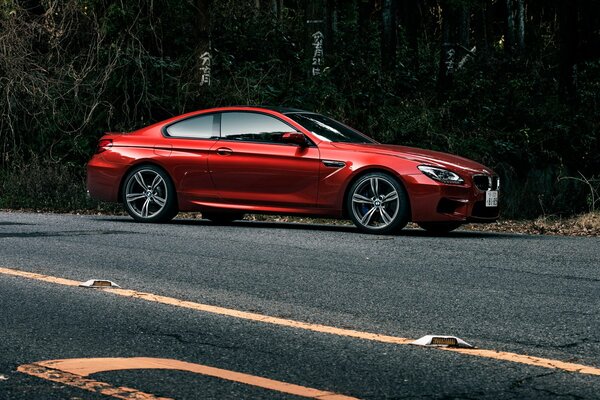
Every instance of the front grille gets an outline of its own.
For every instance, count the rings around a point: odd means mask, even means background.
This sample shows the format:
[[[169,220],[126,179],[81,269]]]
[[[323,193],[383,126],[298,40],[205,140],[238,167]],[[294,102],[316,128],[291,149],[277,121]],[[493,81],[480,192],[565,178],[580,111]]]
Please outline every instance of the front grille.
[[[473,182],[476,187],[481,191],[494,190],[498,190],[499,186],[499,179],[497,176],[479,175],[475,175],[473,178]]]
[[[485,201],[479,201],[474,204],[472,211],[471,216],[475,218],[497,218],[499,214],[499,207],[485,207]]]

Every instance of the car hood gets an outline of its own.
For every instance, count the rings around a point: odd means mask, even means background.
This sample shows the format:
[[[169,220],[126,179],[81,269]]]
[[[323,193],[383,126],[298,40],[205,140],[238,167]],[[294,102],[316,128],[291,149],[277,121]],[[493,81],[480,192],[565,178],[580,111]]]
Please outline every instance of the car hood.
[[[378,144],[361,144],[334,142],[333,146],[340,149],[386,155],[395,156],[427,165],[442,167],[452,170],[464,171],[466,170],[475,173],[484,173],[493,174],[493,171],[481,164],[466,158],[446,153],[435,151],[405,146]]]

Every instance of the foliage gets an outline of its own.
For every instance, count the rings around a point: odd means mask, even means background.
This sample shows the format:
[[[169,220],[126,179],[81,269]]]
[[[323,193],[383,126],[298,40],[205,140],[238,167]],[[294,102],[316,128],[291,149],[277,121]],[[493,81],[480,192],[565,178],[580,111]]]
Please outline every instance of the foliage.
[[[86,196],[81,168],[77,166],[53,163],[34,158],[29,160],[27,167],[18,169],[8,168],[0,170],[0,208],[32,209],[50,211],[60,211],[95,210],[112,211],[114,207],[99,204]]]
[[[596,176],[600,168],[600,61],[592,59],[579,63],[578,102],[567,103],[558,86],[558,48],[553,14],[529,28],[530,42],[527,54],[507,54],[497,20],[486,49],[478,42],[479,50],[456,72],[451,90],[441,96],[437,86],[440,45],[438,1],[420,1],[421,23],[416,49],[409,32],[400,25],[397,46],[397,66],[391,71],[382,71],[380,20],[375,6],[364,22],[352,6],[356,1],[337,2],[336,21],[325,49],[326,67],[320,76],[309,76],[311,58],[301,1],[286,1],[279,19],[271,12],[257,9],[254,1],[215,1],[211,11],[212,85],[200,85],[197,78],[197,11],[202,1],[142,0],[119,2],[108,0],[57,0],[29,1],[3,0],[0,4],[0,178],[0,207],[95,208],[84,197],[84,166],[103,131],[129,131],[180,113],[207,107],[237,104],[263,104],[291,106],[326,113],[384,142],[431,148],[470,157],[494,168],[502,177],[505,212],[507,216],[534,217],[542,213],[567,214],[587,210],[585,183],[557,178],[567,176]],[[482,2],[455,0],[455,7],[473,7],[474,16]],[[500,1],[488,0],[491,9],[498,9]]]

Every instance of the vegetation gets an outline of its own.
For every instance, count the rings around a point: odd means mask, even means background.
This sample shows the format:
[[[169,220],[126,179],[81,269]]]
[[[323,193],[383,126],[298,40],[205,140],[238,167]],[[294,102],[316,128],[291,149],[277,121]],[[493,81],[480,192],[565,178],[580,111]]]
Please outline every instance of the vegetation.
[[[593,0],[564,1],[556,0],[195,0],[0,0],[0,206],[67,210],[99,207],[85,198],[85,165],[103,131],[129,131],[180,113],[208,107],[237,104],[284,105],[322,112],[344,121],[383,142],[431,148],[467,156],[494,168],[502,178],[504,216],[533,218],[543,214],[572,214],[597,208],[600,157],[600,3]]]

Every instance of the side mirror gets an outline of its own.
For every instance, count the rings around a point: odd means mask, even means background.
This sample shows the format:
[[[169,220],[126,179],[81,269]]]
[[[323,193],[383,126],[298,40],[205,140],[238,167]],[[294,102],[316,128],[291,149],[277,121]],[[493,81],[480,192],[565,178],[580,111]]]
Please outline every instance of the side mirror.
[[[308,143],[303,133],[297,132],[287,132],[282,134],[281,141],[284,143],[289,143],[298,145],[302,146],[306,146],[309,144]]]

